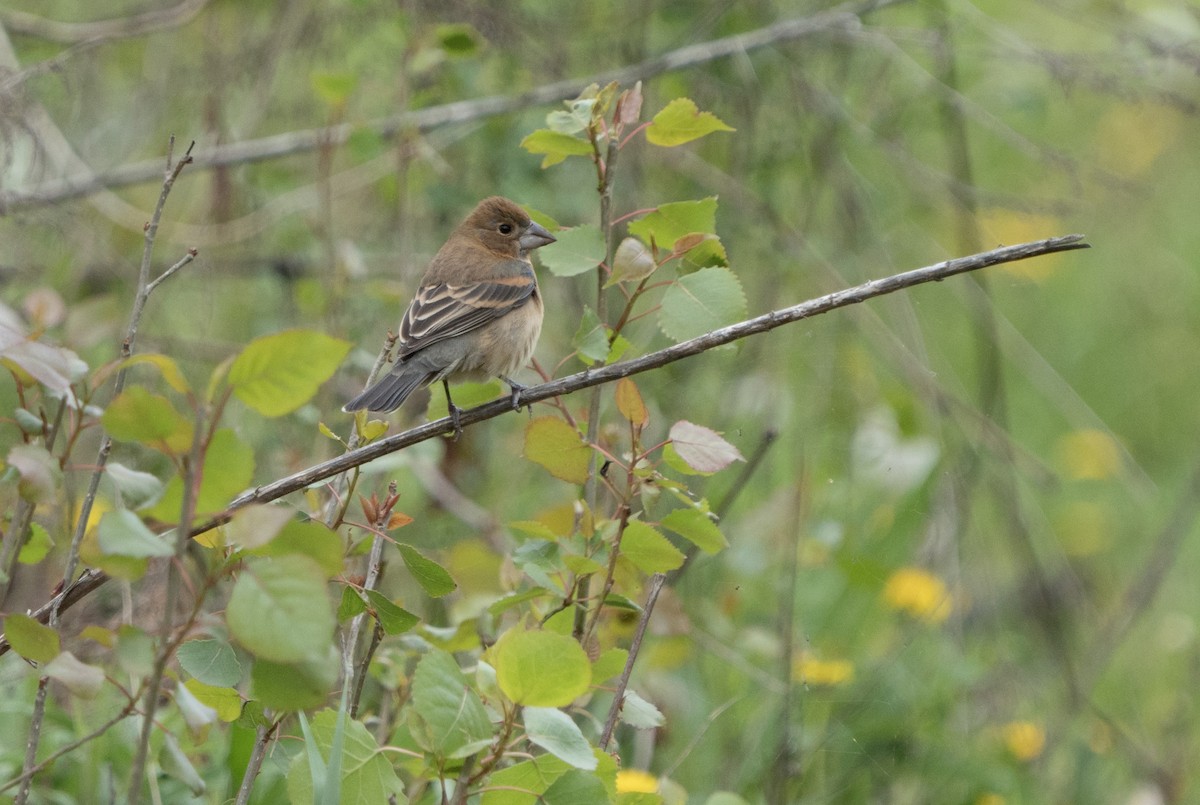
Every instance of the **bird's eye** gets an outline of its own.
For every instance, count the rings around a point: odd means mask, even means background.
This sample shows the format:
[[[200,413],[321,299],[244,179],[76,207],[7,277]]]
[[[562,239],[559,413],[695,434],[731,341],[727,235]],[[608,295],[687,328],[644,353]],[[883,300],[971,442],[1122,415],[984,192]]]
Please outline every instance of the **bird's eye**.
[[[513,229],[512,225],[507,223],[502,223],[499,227],[499,232],[506,235],[512,233]]]

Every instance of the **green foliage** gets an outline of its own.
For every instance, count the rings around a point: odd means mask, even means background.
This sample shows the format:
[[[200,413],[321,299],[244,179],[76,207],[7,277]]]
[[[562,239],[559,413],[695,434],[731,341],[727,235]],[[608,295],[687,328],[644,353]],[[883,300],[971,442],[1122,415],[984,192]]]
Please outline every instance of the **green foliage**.
[[[38,678],[50,680],[38,759],[69,749],[35,775],[30,801],[128,800],[139,710],[155,700],[144,802],[233,802],[259,738],[267,754],[249,802],[433,802],[560,803],[907,801],[980,803],[1195,798],[1187,761],[1196,731],[1189,705],[1197,596],[1186,570],[1197,557],[1186,532],[1195,377],[1185,356],[1197,333],[1190,196],[1196,165],[1187,73],[1164,31],[1190,31],[1180,4],[1096,9],[1084,34],[1051,5],[964,15],[962,9],[896,4],[860,16],[870,38],[812,34],[758,48],[802,12],[779,2],[728,5],[462,4],[451,23],[422,8],[342,0],[327,8],[299,2],[283,22],[270,4],[210,4],[178,27],[66,52],[29,31],[13,41],[22,81],[29,102],[6,109],[0,307],[1,590],[7,617],[0,786],[21,772]],[[341,416],[429,257],[473,201],[496,192],[532,202],[559,242],[535,254],[547,312],[536,370],[551,378],[635,356],[846,285],[981,248],[1081,229],[1094,235],[1094,253],[1005,267],[848,309],[610,385],[469,428],[457,442],[429,440],[265,506],[225,513],[237,496],[419,419],[446,415],[441,388],[390,417]],[[235,159],[185,168],[161,222],[151,272],[195,241],[200,257],[149,296],[131,358],[118,359],[156,183],[111,186],[104,204],[41,201],[33,214],[10,194],[55,189],[54,160],[28,174],[26,108],[44,110],[85,159],[116,168],[150,159],[160,175],[164,130]],[[697,19],[712,38],[757,31],[736,56],[679,70],[651,61],[646,86],[594,85],[558,106],[472,118],[478,109],[517,108],[527,90],[687,45],[695,59]],[[44,604],[78,535],[82,565],[120,577],[53,628],[20,613]],[[198,491],[194,524],[224,522],[174,553],[187,488]],[[465,408],[508,393],[492,382],[453,388]],[[88,494],[102,432],[115,439],[93,500]],[[76,8],[50,0],[37,14],[76,25]],[[626,680],[633,629],[648,615],[651,624]],[[671,579],[651,614],[645,593],[654,573]],[[598,745],[620,686],[613,740]],[[259,137],[266,158],[238,160]],[[159,659],[166,679],[149,691]]]

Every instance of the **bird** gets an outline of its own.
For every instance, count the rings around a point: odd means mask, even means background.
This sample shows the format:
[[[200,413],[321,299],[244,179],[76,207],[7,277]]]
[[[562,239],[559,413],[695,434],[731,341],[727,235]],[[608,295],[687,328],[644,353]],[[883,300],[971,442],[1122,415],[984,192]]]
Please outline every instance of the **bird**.
[[[454,231],[430,263],[401,321],[395,362],[387,374],[342,407],[345,412],[364,410],[387,413],[398,408],[413,391],[441,380],[456,438],[461,435],[460,410],[452,401],[449,385],[450,380],[485,380],[497,376],[509,386],[514,410],[520,409],[520,394],[526,387],[511,379],[511,375],[528,363],[540,335],[544,306],[530,256],[531,251],[555,242],[556,238],[516,203],[499,195],[483,199]]]

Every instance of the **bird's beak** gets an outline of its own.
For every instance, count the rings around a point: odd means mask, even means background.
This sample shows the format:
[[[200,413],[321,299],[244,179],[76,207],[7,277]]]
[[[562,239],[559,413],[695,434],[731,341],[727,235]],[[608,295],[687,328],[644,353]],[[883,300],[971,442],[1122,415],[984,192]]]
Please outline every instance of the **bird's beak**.
[[[522,251],[527,252],[555,242],[556,238],[550,234],[547,229],[535,222],[531,222],[529,226],[519,239],[519,243]]]

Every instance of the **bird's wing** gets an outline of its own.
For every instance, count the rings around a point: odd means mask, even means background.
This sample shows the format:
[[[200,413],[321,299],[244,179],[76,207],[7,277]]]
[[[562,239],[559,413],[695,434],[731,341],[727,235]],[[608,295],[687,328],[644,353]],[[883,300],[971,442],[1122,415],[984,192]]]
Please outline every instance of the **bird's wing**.
[[[524,303],[535,293],[537,286],[531,267],[519,275],[492,279],[460,285],[441,283],[422,286],[403,317],[400,328],[400,357],[407,357],[435,343],[470,332],[502,316]]]

